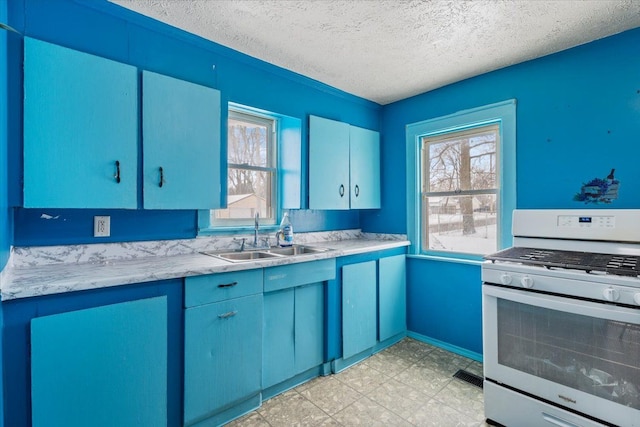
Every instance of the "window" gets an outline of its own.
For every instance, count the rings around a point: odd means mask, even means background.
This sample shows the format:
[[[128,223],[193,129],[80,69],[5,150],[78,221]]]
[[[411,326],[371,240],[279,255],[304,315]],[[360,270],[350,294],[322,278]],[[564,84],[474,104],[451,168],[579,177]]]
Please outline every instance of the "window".
[[[228,120],[227,149],[227,209],[211,210],[210,223],[215,226],[227,226],[253,224],[255,215],[259,214],[261,224],[275,224],[277,217],[277,188],[276,119],[230,108]]]
[[[494,252],[511,244],[511,213],[515,206],[515,101],[511,100],[409,125],[407,129],[407,191],[408,233],[412,243],[411,252],[415,254],[439,255],[451,257],[476,257]]]
[[[497,189],[496,150],[499,143],[500,129],[498,123],[460,131],[447,132],[438,135],[422,137],[421,175],[422,179],[422,200],[421,227],[422,247],[429,250],[487,254],[496,251],[496,223]]]
[[[302,190],[302,121],[298,118],[229,102],[226,153],[226,176],[227,184],[223,191],[227,201],[227,209],[202,210],[198,211],[198,235],[209,235],[221,233],[241,234],[254,227],[255,214],[259,213],[261,230],[274,230],[281,219],[280,215],[283,209],[300,209],[303,195]]]

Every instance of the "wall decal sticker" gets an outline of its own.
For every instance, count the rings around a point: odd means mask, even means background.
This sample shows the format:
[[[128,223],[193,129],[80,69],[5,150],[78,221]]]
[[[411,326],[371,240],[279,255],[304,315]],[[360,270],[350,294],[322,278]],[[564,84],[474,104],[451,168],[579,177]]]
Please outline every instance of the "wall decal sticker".
[[[586,183],[583,183],[580,193],[575,194],[573,200],[587,204],[592,203],[596,204],[601,203],[610,203],[618,198],[618,192],[620,184],[620,181],[615,179],[614,176],[615,169],[611,169],[611,171],[606,178],[595,178]]]

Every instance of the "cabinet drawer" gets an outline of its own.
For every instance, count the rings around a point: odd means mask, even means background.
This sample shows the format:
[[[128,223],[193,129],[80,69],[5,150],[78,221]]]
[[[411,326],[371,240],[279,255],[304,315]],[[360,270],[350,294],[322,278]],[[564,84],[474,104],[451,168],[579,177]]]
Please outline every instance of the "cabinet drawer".
[[[314,283],[334,279],[336,270],[335,258],[273,267],[264,269],[264,292],[270,292],[306,284]]]
[[[232,272],[190,277],[185,278],[185,307],[191,307],[243,296],[255,294],[262,292],[262,269],[254,269],[250,270]]]

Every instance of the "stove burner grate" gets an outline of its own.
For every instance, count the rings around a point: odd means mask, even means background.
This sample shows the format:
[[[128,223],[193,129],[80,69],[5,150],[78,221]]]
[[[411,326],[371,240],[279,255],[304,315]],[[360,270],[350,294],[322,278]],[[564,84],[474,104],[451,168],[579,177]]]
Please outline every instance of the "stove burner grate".
[[[552,267],[583,270],[588,272],[593,271],[601,271],[609,274],[635,277],[640,275],[640,256],[595,253],[531,248],[517,247],[512,247],[484,257],[486,260],[496,261],[517,262],[529,265],[538,265],[550,268]]]
[[[623,272],[622,275],[637,275],[640,270],[639,259],[640,257],[624,256],[616,255],[612,256],[606,266],[606,270],[608,273],[617,274],[616,272],[619,271]]]

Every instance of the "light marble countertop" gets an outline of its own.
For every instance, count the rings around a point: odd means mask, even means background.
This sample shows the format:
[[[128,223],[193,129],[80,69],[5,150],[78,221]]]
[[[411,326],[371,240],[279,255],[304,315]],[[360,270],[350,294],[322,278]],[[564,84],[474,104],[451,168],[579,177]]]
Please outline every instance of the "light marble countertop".
[[[167,245],[191,248],[176,252],[161,250],[164,242],[142,242],[137,246],[133,244],[126,244],[127,256],[107,245],[86,245],[39,248],[18,248],[12,256],[12,260],[0,277],[0,291],[2,301],[15,299],[169,279],[199,275],[259,268],[338,257],[409,246],[406,236],[362,233],[357,231],[352,233],[317,233],[306,238],[299,238],[297,242],[305,245],[331,249],[325,252],[239,262],[227,261],[199,253],[204,250],[230,250],[228,241],[225,246],[218,238],[212,248],[211,239],[204,247],[201,239],[180,242],[168,241]],[[151,244],[156,250],[148,250]],[[108,257],[103,253],[112,251]],[[99,252],[101,256],[95,256],[95,251]],[[93,256],[85,256],[90,251]]]

